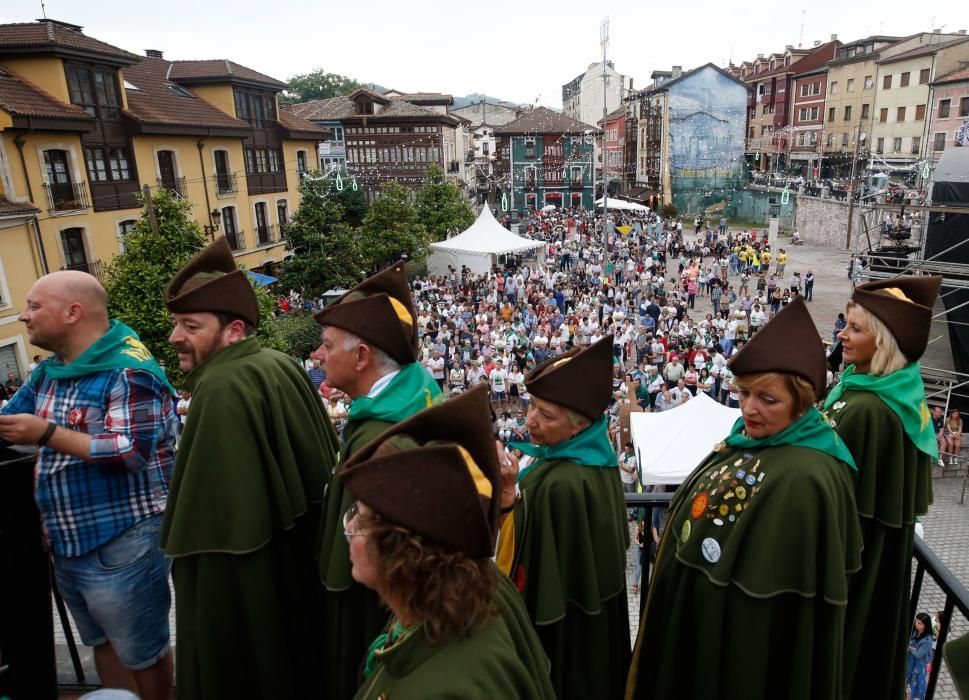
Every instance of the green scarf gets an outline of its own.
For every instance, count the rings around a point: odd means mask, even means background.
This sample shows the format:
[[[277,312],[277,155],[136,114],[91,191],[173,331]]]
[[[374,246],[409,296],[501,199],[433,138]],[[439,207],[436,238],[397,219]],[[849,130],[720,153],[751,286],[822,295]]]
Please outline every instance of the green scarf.
[[[857,470],[853,457],[841,439],[830,426],[818,410],[812,406],[797,420],[783,430],[765,438],[750,438],[743,434],[744,421],[742,417],[735,422],[730,434],[724,441],[728,446],[742,449],[789,445],[801,446],[820,451],[848,464],[852,469]]]
[[[68,365],[57,359],[51,359],[42,364],[45,373],[54,379],[82,377],[99,372],[118,369],[138,369],[150,372],[164,384],[173,395],[175,393],[164,372],[148,349],[141,341],[137,333],[120,321],[111,319],[109,330],[89,347],[77,358]]]
[[[512,441],[508,445],[536,459],[518,474],[518,482],[542,461],[565,460],[587,467],[613,468],[617,466],[618,458],[609,440],[607,431],[608,419],[604,414],[596,422],[575,436],[552,446],[541,446],[526,442]]]
[[[366,679],[372,675],[378,666],[378,661],[376,657],[377,652],[393,645],[413,628],[405,628],[400,622],[395,620],[389,631],[381,634],[372,642],[368,649],[363,670],[363,678]]]
[[[353,400],[348,416],[348,421],[357,421],[367,419],[381,420],[394,423],[399,422],[439,402],[444,397],[437,383],[420,363],[415,362],[403,366],[398,373],[376,397],[361,396]]]
[[[938,460],[938,447],[930,414],[925,397],[925,387],[920,375],[920,364],[916,362],[886,376],[875,376],[865,373],[859,373],[854,365],[849,365],[842,374],[840,383],[829,393],[824,404],[825,411],[839,400],[846,390],[866,391],[876,395],[898,416],[907,435],[917,449],[931,457],[933,461]]]

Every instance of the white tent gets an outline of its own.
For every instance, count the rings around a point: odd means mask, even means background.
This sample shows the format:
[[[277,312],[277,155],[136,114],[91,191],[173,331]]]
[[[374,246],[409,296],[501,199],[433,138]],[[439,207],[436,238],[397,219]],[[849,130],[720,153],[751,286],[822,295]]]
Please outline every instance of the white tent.
[[[608,209],[636,211],[645,212],[650,211],[649,207],[636,203],[613,198],[609,198],[608,203]],[[603,204],[603,199],[601,198],[595,202],[595,208],[602,208]]]
[[[539,249],[540,256],[544,251],[544,243],[519,236],[509,231],[496,221],[489,207],[484,206],[476,221],[465,231],[447,240],[431,244],[432,252],[428,259],[428,272],[433,275],[447,274],[451,265],[458,270],[465,264],[474,274],[488,273],[494,264],[498,255],[524,252]]]
[[[702,392],[691,398],[686,404],[660,413],[630,413],[632,438],[639,461],[643,484],[679,485],[712,450],[715,444],[727,436],[736,420],[741,416],[740,410],[724,407]]]

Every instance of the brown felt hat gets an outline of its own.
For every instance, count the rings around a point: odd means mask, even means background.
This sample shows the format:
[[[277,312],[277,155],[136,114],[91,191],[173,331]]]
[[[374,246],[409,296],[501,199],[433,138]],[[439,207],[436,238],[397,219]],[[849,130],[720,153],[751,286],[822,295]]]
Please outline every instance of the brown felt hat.
[[[352,334],[382,350],[400,364],[408,364],[417,360],[419,347],[416,311],[414,307],[410,288],[407,281],[403,263],[396,263],[365,280],[315,314],[318,324],[339,328]]]
[[[803,299],[799,297],[783,309],[746,343],[744,347],[727,362],[731,371],[738,376],[771,372],[797,375],[808,381],[813,386],[817,399],[822,398],[826,392],[827,374],[825,351],[817,329]]]
[[[200,312],[223,313],[238,317],[255,327],[259,325],[260,316],[258,304],[252,285],[244,272],[237,268],[231,249],[224,237],[220,237],[201,251],[176,273],[164,290],[164,300],[169,311],[176,313],[196,313]]]
[[[526,388],[529,393],[539,398],[570,409],[594,422],[600,417],[607,407],[612,394],[613,350],[613,335],[609,334],[585,349],[576,348],[545,361],[530,372],[526,378]]]
[[[448,549],[461,552],[471,558],[487,558],[493,556],[500,502],[501,486],[487,387],[479,387],[420,412],[383,433],[356,453],[344,465],[340,477],[354,498],[366,504],[383,518]]]
[[[943,280],[943,276],[903,276],[884,280],[874,281],[855,287],[851,300],[862,306],[881,320],[888,328],[894,337],[901,351],[910,362],[915,362],[922,356],[927,345],[933,309]]]

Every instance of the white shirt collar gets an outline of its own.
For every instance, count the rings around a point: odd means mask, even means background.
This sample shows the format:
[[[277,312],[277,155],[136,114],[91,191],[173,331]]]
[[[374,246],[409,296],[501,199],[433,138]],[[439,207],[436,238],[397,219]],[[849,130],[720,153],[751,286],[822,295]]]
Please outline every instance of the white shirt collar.
[[[374,398],[385,388],[399,372],[401,370],[395,370],[379,378],[373,385],[367,395],[368,398]]]

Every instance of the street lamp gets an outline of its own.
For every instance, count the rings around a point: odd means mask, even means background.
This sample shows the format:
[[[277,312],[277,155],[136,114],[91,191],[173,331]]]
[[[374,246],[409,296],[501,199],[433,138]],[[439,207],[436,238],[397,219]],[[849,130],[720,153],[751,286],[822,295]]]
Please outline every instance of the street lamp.
[[[209,214],[211,224],[203,226],[205,234],[214,238],[214,234],[220,230],[221,212],[217,209],[213,209]]]

